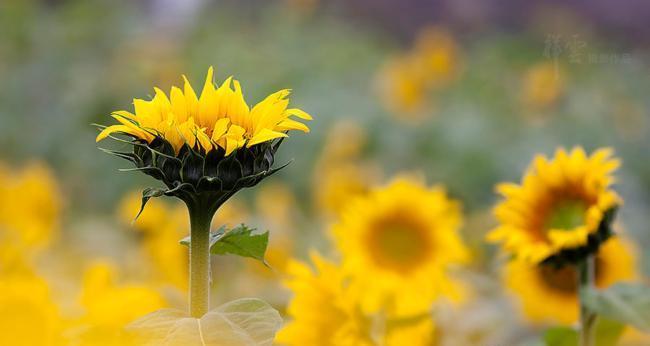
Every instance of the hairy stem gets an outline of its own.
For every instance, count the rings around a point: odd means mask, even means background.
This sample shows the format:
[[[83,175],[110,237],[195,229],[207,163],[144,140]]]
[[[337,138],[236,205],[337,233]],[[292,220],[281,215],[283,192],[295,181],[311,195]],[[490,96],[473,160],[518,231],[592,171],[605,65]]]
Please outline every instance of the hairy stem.
[[[209,247],[210,227],[213,214],[208,210],[199,206],[188,206],[190,217],[190,271],[190,294],[189,298],[190,302],[190,316],[197,318],[202,317],[209,309],[210,283],[210,256]]]
[[[594,340],[594,326],[596,321],[597,315],[586,306],[582,298],[580,298],[580,325],[579,346],[591,346],[595,345]],[[594,255],[590,255],[578,264],[578,282],[579,292],[587,288],[591,288],[594,286],[595,266]]]

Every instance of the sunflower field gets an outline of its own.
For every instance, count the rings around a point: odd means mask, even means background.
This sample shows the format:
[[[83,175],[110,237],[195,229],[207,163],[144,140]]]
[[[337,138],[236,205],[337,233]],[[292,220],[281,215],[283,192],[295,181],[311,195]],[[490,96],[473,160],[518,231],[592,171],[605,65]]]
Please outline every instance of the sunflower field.
[[[0,346],[195,346],[650,346],[650,218],[650,5],[632,0],[613,2],[394,0],[225,0],[0,0]]]

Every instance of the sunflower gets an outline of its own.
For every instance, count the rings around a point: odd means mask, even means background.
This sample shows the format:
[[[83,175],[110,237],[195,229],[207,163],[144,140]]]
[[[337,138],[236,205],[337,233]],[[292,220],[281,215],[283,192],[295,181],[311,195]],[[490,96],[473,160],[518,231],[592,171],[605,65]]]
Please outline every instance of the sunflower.
[[[397,178],[387,186],[371,191],[367,194],[352,201],[343,210],[340,222],[334,225],[332,231],[343,257],[343,266],[356,280],[365,294],[361,297],[363,309],[367,311],[385,310],[397,316],[417,314],[427,311],[435,300],[442,295],[457,301],[463,297],[463,287],[448,276],[448,270],[451,265],[467,262],[468,252],[458,233],[462,218],[459,203],[449,199],[442,187],[428,188],[414,181],[403,178]]]
[[[153,310],[168,307],[167,299],[151,285],[142,283],[129,283],[123,284],[117,282],[118,270],[111,262],[103,261],[96,261],[89,266],[84,273],[79,301],[85,312],[66,334],[72,339],[70,344],[99,346],[104,345],[137,345],[132,341],[132,336],[125,332],[124,327],[138,317]]]
[[[366,193],[380,175],[380,171],[376,165],[363,159],[363,152],[367,145],[367,135],[364,130],[359,124],[348,121],[343,121],[335,124],[329,131],[323,146],[323,150],[314,168],[312,182],[314,203],[319,213],[328,218],[336,216],[345,202],[354,196]]]
[[[587,245],[590,236],[598,231],[607,211],[621,203],[621,199],[610,187],[614,180],[612,172],[619,167],[620,161],[612,156],[613,150],[606,148],[597,150],[589,157],[582,148],[578,147],[567,153],[564,149],[557,149],[554,159],[550,160],[541,155],[536,156],[530,168],[524,176],[520,185],[509,183],[498,184],[497,190],[505,199],[495,207],[494,212],[500,225],[488,234],[487,239],[492,242],[502,242],[505,249],[516,256],[534,263],[539,263],[564,250],[578,249]]]
[[[47,247],[58,234],[60,220],[64,202],[59,190],[56,178],[48,167],[42,163],[34,162],[19,170],[11,170],[0,165],[0,178],[2,182],[0,186],[0,238],[5,242],[11,243],[27,250],[40,250]]]
[[[554,62],[543,62],[532,66],[526,72],[523,78],[522,93],[521,97],[524,105],[535,110],[548,108],[554,105],[561,97],[564,91],[564,81],[559,71]]]
[[[288,136],[285,131],[294,130],[309,132],[308,126],[290,117],[294,116],[304,120],[311,120],[311,116],[302,110],[294,108],[288,110],[290,90],[284,89],[270,95],[250,109],[246,102],[239,81],[228,78],[217,88],[213,82],[213,68],[209,67],[201,96],[197,95],[185,76],[183,90],[178,87],[171,87],[170,98],[160,88],[154,88],[155,94],[152,100],[133,99],[134,113],[125,110],[115,111],[112,115],[120,124],[107,127],[95,139],[99,141],[115,133],[122,133],[150,143],[157,137],[161,137],[170,143],[177,154],[186,143],[191,148],[197,146],[207,152],[220,148],[224,149],[226,157],[237,149],[243,147],[249,148],[257,144]]]
[[[63,321],[60,311],[52,297],[51,290],[47,282],[41,278],[36,276],[8,277],[4,276],[0,282],[0,345],[62,345],[61,332]]]
[[[136,167],[130,170],[140,171],[164,182],[166,189],[147,189],[143,195],[143,205],[150,198],[164,195],[178,197],[189,205],[196,204],[193,209],[207,209],[211,215],[226,200],[242,188],[251,187],[283,167],[273,168],[274,156],[282,140],[291,129],[309,132],[309,127],[295,119],[312,120],[311,116],[298,108],[288,108],[290,90],[284,89],[272,94],[251,108],[245,101],[240,83],[230,77],[218,87],[213,83],[214,68],[210,67],[200,97],[194,90],[185,76],[183,89],[173,86],[168,96],[158,88],[154,88],[156,94],[151,100],[133,99],[134,112],[123,110],[113,112],[111,116],[120,123],[106,127],[97,135],[96,142],[109,137],[132,145],[133,152],[102,150],[132,162]],[[117,138],[114,134],[126,136],[128,140]]]
[[[360,299],[363,293],[355,283],[354,278],[346,274],[342,268],[314,253],[311,257],[315,266],[314,271],[306,264],[293,260],[289,263],[288,270],[290,278],[286,283],[295,295],[288,307],[288,313],[293,319],[279,333],[276,341],[285,345],[342,346],[399,346],[403,345],[426,346],[434,344],[434,322],[431,316],[427,314],[413,319],[396,319],[390,314],[366,314],[360,308]]]
[[[532,264],[522,260],[514,260],[509,262],[505,268],[503,280],[505,284],[519,299],[523,312],[528,319],[536,323],[544,322],[570,324],[578,320],[578,305],[577,273],[574,266],[566,266],[559,268],[547,265],[541,266]],[[635,278],[635,256],[631,244],[617,237],[613,237],[603,244],[595,258],[595,286],[603,288],[622,280],[629,280]]]
[[[374,346],[371,336],[371,320],[363,315],[357,306],[359,293],[354,287],[350,286],[341,268],[316,254],[312,254],[311,259],[315,266],[314,270],[304,263],[292,260],[288,265],[287,270],[290,278],[286,283],[287,287],[293,292],[294,296],[287,309],[287,314],[293,318],[278,334],[276,340],[279,344],[294,345],[329,346]]]
[[[390,58],[379,72],[378,84],[382,99],[386,104],[386,108],[400,120],[411,121],[420,120],[427,106],[435,106],[428,100],[431,93],[440,90],[451,83],[459,75],[461,57],[460,50],[453,36],[446,30],[436,27],[427,27],[420,32],[413,47],[407,51]]]

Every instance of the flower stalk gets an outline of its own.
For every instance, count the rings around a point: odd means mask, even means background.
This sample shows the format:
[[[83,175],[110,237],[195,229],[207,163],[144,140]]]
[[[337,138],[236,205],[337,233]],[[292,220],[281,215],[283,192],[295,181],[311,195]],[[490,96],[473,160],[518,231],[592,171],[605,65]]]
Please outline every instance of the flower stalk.
[[[595,345],[594,340],[594,328],[597,317],[596,313],[587,307],[580,293],[580,322],[579,345],[582,346],[591,346]],[[594,287],[595,267],[595,261],[593,253],[585,258],[577,264],[578,274],[578,284],[579,292]]]
[[[210,258],[209,245],[210,226],[212,218],[211,214],[199,207],[188,207],[190,216],[190,259],[189,263],[190,283],[190,315],[196,318],[200,318],[209,310],[210,282]]]

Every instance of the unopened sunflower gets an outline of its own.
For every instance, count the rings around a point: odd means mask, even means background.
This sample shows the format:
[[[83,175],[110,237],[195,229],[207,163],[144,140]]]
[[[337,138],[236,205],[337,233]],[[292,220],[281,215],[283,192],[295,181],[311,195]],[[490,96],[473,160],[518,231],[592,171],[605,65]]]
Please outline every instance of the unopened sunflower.
[[[239,82],[231,78],[227,79],[217,88],[213,81],[213,69],[209,68],[202,93],[198,96],[185,76],[183,89],[172,86],[169,97],[160,88],[154,88],[156,94],[151,100],[133,99],[134,112],[124,110],[113,112],[112,117],[120,123],[104,128],[95,140],[100,141],[114,134],[127,135],[134,152],[109,152],[134,163],[139,170],[165,183],[167,189],[157,193],[179,197],[187,203],[192,202],[196,194],[205,194],[214,208],[241,188],[253,186],[277,170],[272,168],[275,153],[282,139],[286,137],[289,130],[309,131],[308,127],[295,119],[311,120],[311,116],[298,108],[288,108],[290,91],[286,89],[273,93],[251,108],[246,102]]]
[[[563,149],[558,149],[551,160],[541,155],[537,156],[523,178],[521,184],[507,183],[499,184],[496,189],[505,199],[495,207],[494,212],[500,224],[487,237],[489,241],[502,243],[505,250],[524,260],[534,263],[553,262],[561,264],[566,261],[576,262],[587,254],[596,252],[599,244],[610,236],[609,227],[612,210],[622,202],[618,196],[611,188],[614,178],[611,173],[619,167],[620,161],[614,157],[611,149],[599,149],[589,156],[579,147],[567,152]]]
[[[459,203],[449,199],[441,187],[429,188],[405,178],[398,178],[385,187],[377,189],[353,201],[343,209],[341,221],[333,227],[333,233],[343,257],[343,266],[363,289],[362,305],[365,311],[386,310],[398,316],[419,314],[429,310],[438,297],[445,296],[457,301],[463,298],[464,290],[461,284],[450,277],[449,268],[468,261],[468,251],[458,233],[462,218]]]
[[[105,151],[130,161],[137,167],[132,170],[141,171],[164,183],[165,188],[148,188],[143,193],[141,211],[150,198],[164,195],[178,197],[187,205],[190,217],[190,312],[192,317],[200,318],[209,310],[210,282],[210,228],[213,217],[219,207],[242,188],[252,187],[281,168],[272,168],[275,154],[283,138],[288,137],[287,132],[291,130],[309,131],[309,127],[295,119],[311,120],[311,116],[298,108],[288,108],[290,91],[286,89],[273,93],[251,108],[246,104],[240,83],[228,77],[218,88],[213,81],[213,68],[209,68],[203,88],[199,97],[185,77],[183,88],[172,87],[168,97],[162,90],[154,87],[155,95],[151,100],[133,99],[134,112],[124,110],[113,112],[112,117],[120,123],[106,127],[96,137],[97,142],[109,137],[132,146],[132,151]],[[128,139],[112,136],[116,134]]]

